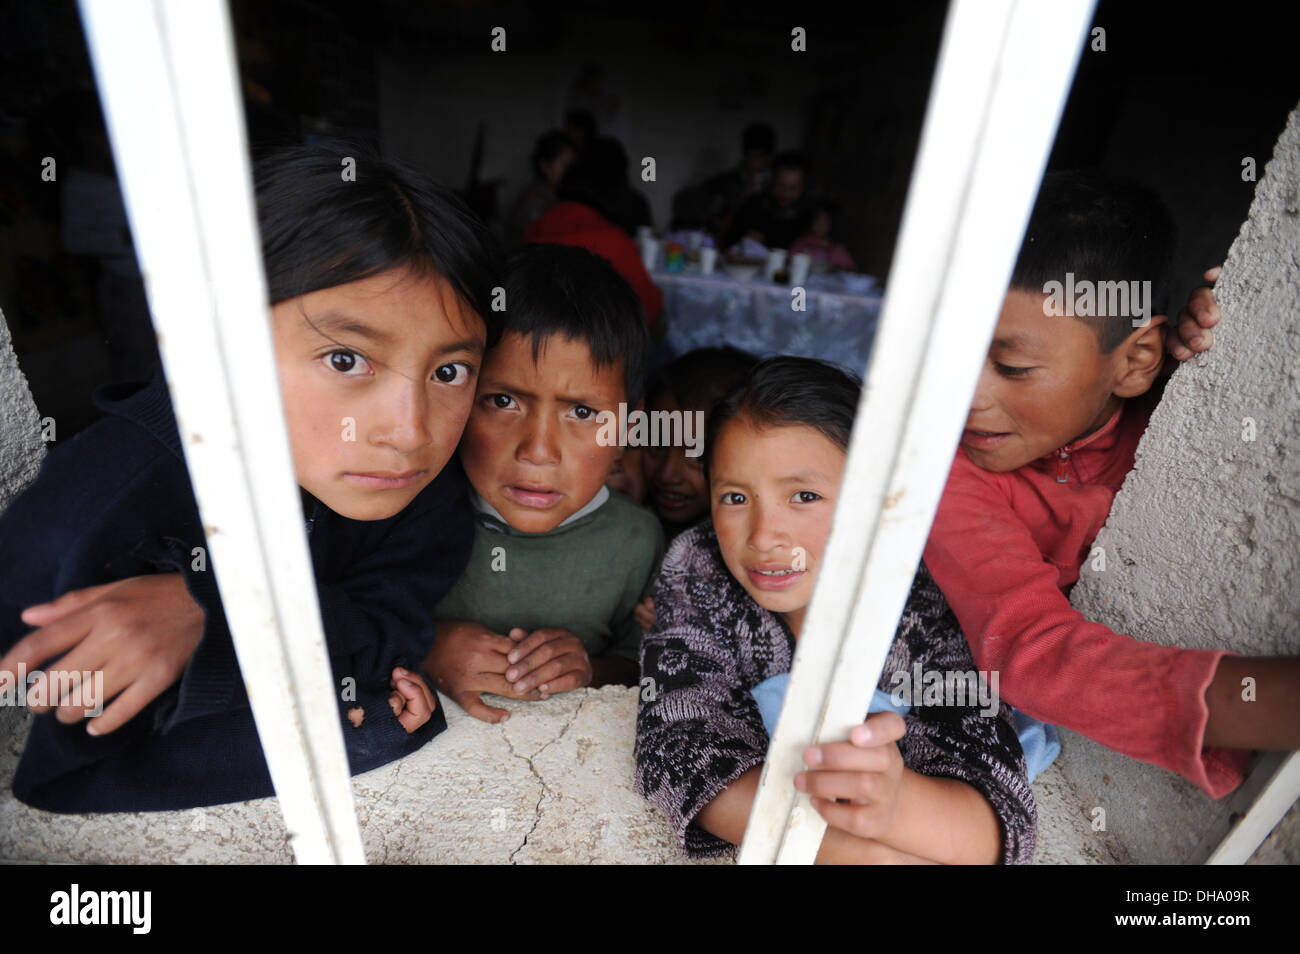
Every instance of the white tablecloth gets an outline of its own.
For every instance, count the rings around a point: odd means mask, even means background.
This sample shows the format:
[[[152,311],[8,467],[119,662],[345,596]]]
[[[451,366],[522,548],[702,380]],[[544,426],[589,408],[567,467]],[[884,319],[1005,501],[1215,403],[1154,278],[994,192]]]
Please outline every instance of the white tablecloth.
[[[812,275],[805,285],[804,311],[793,310],[791,287],[763,281],[761,277],[741,282],[723,273],[708,274],[656,271],[651,276],[663,292],[668,344],[677,355],[699,347],[731,345],[764,357],[782,353],[817,358],[849,368],[859,375],[864,373],[878,319],[882,296],[868,276]]]

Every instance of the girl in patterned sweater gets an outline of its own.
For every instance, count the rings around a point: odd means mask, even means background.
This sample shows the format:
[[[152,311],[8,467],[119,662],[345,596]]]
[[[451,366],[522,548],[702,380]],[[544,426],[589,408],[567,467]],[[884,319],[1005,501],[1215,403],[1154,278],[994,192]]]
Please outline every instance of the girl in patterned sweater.
[[[689,855],[723,854],[743,837],[769,740],[753,689],[789,670],[829,531],[860,389],[858,380],[822,362],[784,356],[759,363],[749,380],[721,401],[710,416],[706,450],[713,519],[677,537],[666,555],[655,591],[656,620],[642,643],[642,675],[654,680],[653,700],[643,695],[637,722],[636,783],[639,791],[663,810]],[[857,863],[1028,863],[1034,849],[1036,809],[1016,731],[1005,706],[990,717],[975,705],[914,707],[904,717],[890,711],[871,713],[846,741],[810,747],[795,783],[829,824],[817,861]],[[922,563],[915,578],[879,687],[898,686],[892,674],[914,669],[969,672],[975,668],[957,622]]]

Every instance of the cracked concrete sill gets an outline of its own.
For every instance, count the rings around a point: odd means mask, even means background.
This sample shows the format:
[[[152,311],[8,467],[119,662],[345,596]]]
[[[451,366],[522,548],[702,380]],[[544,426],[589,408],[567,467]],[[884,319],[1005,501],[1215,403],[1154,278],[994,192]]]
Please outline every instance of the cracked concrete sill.
[[[449,729],[415,754],[354,779],[355,801],[367,858],[370,863],[571,864],[688,864],[660,813],[634,792],[632,755],[638,690],[611,687],[562,694],[540,704],[493,698],[513,716],[500,726],[480,722],[441,696]],[[27,713],[5,709],[0,715],[0,859],[15,861],[117,863],[292,863],[288,836],[274,798],[181,812],[69,816],[41,812],[17,802],[8,788],[26,735]],[[1056,765],[1034,783],[1040,814],[1038,864],[1115,863],[1127,860],[1116,838],[1091,830],[1089,815]],[[729,864],[726,857],[700,863]]]

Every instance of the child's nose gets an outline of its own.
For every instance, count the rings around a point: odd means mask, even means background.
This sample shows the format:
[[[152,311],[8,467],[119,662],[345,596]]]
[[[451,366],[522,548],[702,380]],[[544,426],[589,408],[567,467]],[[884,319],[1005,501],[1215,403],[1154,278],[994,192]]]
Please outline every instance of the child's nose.
[[[548,414],[530,414],[525,423],[525,431],[520,445],[518,454],[521,461],[537,465],[553,464],[558,462],[559,456],[557,437],[557,424]]]
[[[996,375],[991,366],[991,362],[987,362],[978,379],[975,393],[972,399],[971,412],[989,410],[994,405],[993,396],[997,381]]]
[[[385,424],[375,436],[375,443],[389,446],[403,453],[412,453],[432,443],[429,415],[430,408],[427,394],[422,381],[404,382],[387,399],[388,412],[381,418]]]
[[[777,515],[771,509],[761,504],[754,504],[752,512],[749,541],[751,547],[759,551],[770,551],[787,542],[787,535]]]

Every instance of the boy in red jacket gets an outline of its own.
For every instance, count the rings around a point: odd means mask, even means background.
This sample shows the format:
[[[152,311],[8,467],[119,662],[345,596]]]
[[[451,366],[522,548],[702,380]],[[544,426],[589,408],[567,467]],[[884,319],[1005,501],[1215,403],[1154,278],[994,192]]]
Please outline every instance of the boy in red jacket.
[[[1126,476],[1158,395],[1169,325],[1160,302],[1174,233],[1166,212],[1151,194],[1071,172],[1045,177],[923,558],[967,633],[978,668],[1000,671],[1002,699],[1036,718],[1068,727],[1118,752],[1171,769],[1217,799],[1238,786],[1248,749],[1300,749],[1300,659],[1246,659],[1221,651],[1191,650],[1143,642],[1087,620],[1069,604],[1068,594]],[[1169,352],[1180,360],[1207,348],[1217,309],[1207,288],[1191,299]],[[1256,701],[1242,701],[1242,679],[1256,679]]]

